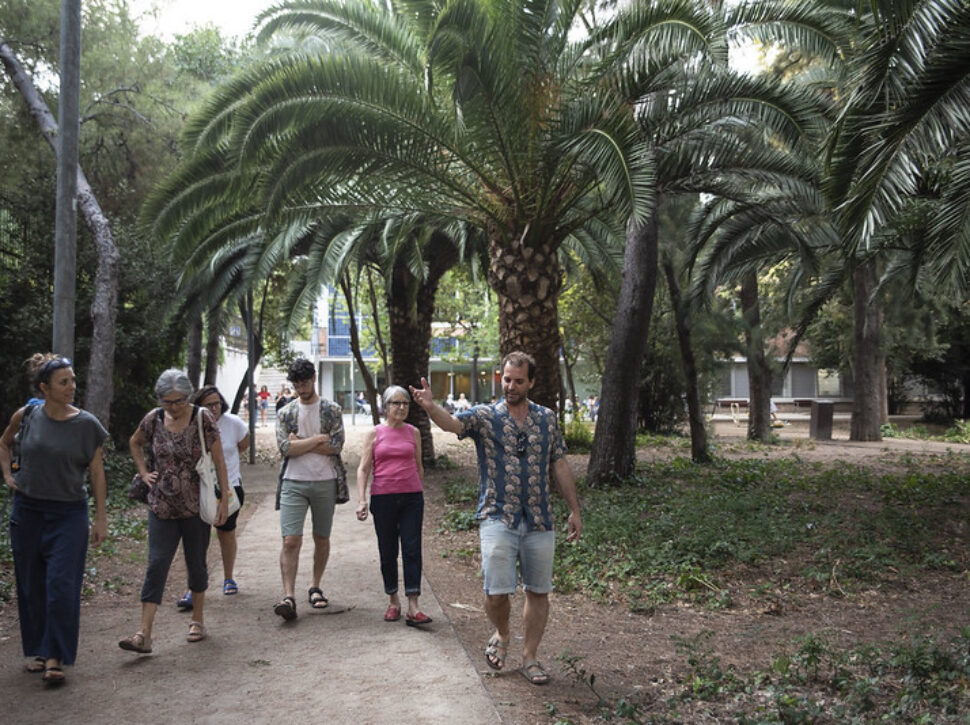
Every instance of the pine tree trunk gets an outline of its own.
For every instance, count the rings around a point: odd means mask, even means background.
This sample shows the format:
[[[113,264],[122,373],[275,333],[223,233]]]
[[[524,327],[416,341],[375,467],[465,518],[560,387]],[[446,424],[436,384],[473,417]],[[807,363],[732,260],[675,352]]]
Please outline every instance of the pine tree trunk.
[[[587,474],[589,485],[602,485],[629,477],[634,471],[637,404],[641,365],[646,349],[657,275],[658,251],[658,221],[655,213],[642,225],[628,229],[624,254],[623,279],[606,359],[599,410]]]
[[[262,339],[262,324],[257,324],[254,313],[244,298],[238,302],[239,313],[247,332],[247,337],[251,335],[253,340],[252,349],[252,358],[255,362],[260,360],[264,351]],[[237,416],[244,399],[249,407],[249,395],[253,381],[250,380],[250,372],[248,367],[239,385],[230,405],[230,411]],[[252,428],[254,418],[250,409],[249,421]],[[248,296],[251,301],[252,298],[251,291]]]
[[[107,426],[109,422],[114,390],[115,337],[121,256],[114,242],[109,222],[103,213],[83,173],[79,170],[78,191],[78,203],[87,225],[93,236],[97,252],[98,264],[94,282],[94,294],[91,305],[92,327],[91,347],[84,402],[85,408]]]
[[[207,386],[216,384],[219,360],[221,324],[221,306],[208,310],[207,318],[205,348],[205,368],[203,384]]]
[[[749,415],[747,436],[749,440],[769,442],[771,434],[770,402],[771,380],[771,370],[765,353],[763,332],[760,319],[760,304],[757,275],[754,271],[745,274],[741,286],[741,303],[745,326],[745,338],[747,350],[747,367],[749,383]]]
[[[195,389],[199,389],[199,385],[201,378],[202,367],[203,331],[203,321],[201,315],[192,321],[189,330],[186,365],[187,375],[192,384]]]
[[[852,275],[854,302],[854,325],[853,376],[854,396],[850,435],[850,441],[881,441],[881,427],[883,406],[882,399],[883,388],[881,378],[884,373],[884,360],[880,348],[880,323],[878,305],[869,302],[877,282],[875,262],[871,259],[856,266]]]
[[[363,359],[358,332],[355,309],[356,309],[349,273],[345,272],[339,279],[339,286],[344,296],[349,318],[349,329],[351,350],[365,385],[365,394],[371,408],[372,422],[376,427],[380,422],[380,413],[377,403],[377,397],[378,393],[375,382]]]
[[[119,278],[120,256],[108,221],[83,171],[79,166],[77,184],[77,203],[86,225],[93,236],[98,260],[91,311],[93,326],[84,407],[98,418],[105,426],[109,426],[114,384],[115,329]],[[56,154],[58,128],[56,120],[10,47],[0,40],[0,61],[15,86],[24,98],[39,127],[41,134]]]
[[[368,293],[373,321],[376,349],[381,361],[385,379],[388,386],[396,383],[394,379],[391,367],[388,360],[388,351],[385,343],[381,326],[377,295],[373,279],[373,273],[372,269],[369,265],[366,270]]]
[[[686,398],[691,441],[692,461],[699,463],[708,463],[711,459],[708,447],[707,431],[700,399],[697,366],[693,350],[690,327],[676,272],[670,259],[664,258],[663,265],[675,317],[675,324],[686,384]]]

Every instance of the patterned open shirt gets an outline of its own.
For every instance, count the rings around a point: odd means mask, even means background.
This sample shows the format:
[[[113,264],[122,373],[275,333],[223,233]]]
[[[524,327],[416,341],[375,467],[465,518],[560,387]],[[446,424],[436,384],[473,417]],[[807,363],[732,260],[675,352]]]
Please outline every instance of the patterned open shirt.
[[[475,441],[478,457],[480,491],[477,519],[498,518],[511,528],[517,528],[524,517],[530,530],[552,531],[552,516],[549,498],[551,465],[565,455],[566,449],[554,411],[529,401],[529,413],[520,428],[513,419],[504,400],[491,405],[479,405],[455,415],[463,426],[459,438],[468,437]]]

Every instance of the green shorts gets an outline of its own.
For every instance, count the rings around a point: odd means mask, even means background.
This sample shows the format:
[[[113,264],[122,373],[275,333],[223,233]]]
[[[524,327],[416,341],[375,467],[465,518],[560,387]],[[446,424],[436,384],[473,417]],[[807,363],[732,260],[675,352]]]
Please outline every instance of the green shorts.
[[[313,534],[323,538],[330,538],[336,499],[336,479],[317,481],[296,481],[284,478],[281,489],[280,502],[280,520],[282,536],[303,536],[307,508],[311,511]]]

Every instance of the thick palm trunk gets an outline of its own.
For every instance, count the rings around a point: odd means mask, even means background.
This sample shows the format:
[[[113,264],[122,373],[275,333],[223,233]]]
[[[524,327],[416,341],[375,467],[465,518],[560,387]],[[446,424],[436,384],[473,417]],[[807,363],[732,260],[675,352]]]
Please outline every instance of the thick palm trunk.
[[[561,272],[557,253],[558,245],[550,239],[533,246],[523,239],[523,235],[509,242],[498,239],[494,233],[489,243],[490,268],[488,274],[489,285],[496,293],[498,299],[500,351],[502,356],[517,350],[531,354],[535,358],[537,368],[535,384],[528,397],[535,402],[555,410],[560,393],[558,303],[561,284]]]
[[[599,410],[586,479],[592,485],[600,485],[629,477],[634,472],[636,423],[640,368],[646,349],[657,277],[658,237],[657,217],[655,213],[642,225],[628,229],[625,247],[623,279],[606,359]]]
[[[711,460],[708,448],[707,431],[700,399],[697,367],[692,345],[691,333],[686,309],[677,275],[671,260],[665,257],[663,266],[668,285],[675,317],[675,324],[686,384],[686,398],[691,441],[692,461],[705,464]]]
[[[431,326],[430,315],[419,315],[416,305],[412,304],[413,297],[409,294],[404,277],[408,277],[413,285],[417,282],[405,269],[396,268],[390,286],[387,303],[390,326],[391,366],[394,385],[421,387],[421,378],[428,375],[430,351]],[[433,465],[435,454],[429,418],[419,406],[411,405],[408,412],[407,422],[418,428],[422,442],[422,458],[426,466]],[[431,304],[433,310],[433,294]],[[428,303],[422,302],[422,307]]]
[[[98,259],[91,313],[93,325],[84,407],[108,427],[114,388],[113,374],[114,370],[115,332],[119,278],[120,255],[114,241],[109,221],[100,206],[83,170],[79,168],[77,175],[77,204],[86,225],[93,236]],[[15,86],[24,98],[40,129],[41,134],[56,154],[58,125],[46,104],[10,47],[0,40],[0,61]]]
[[[749,383],[749,415],[747,436],[749,440],[769,441],[771,433],[770,404],[771,372],[764,347],[763,331],[761,326],[757,276],[754,271],[744,275],[741,286],[741,303],[745,326],[745,338],[747,350],[747,367]]]
[[[878,306],[869,301],[877,282],[875,262],[869,259],[855,267],[852,276],[854,299],[854,330],[853,377],[854,395],[850,439],[856,441],[881,441],[881,428],[883,407],[883,393],[884,361],[880,348],[880,323]]]
[[[394,266],[387,302],[390,324],[391,363],[394,383],[406,388],[410,386],[420,387],[421,378],[428,375],[432,326],[436,293],[442,276],[459,261],[457,251],[451,240],[436,233],[430,241],[426,257],[430,262],[425,282],[419,283],[403,263]],[[426,467],[433,467],[436,459],[430,421],[426,413],[418,405],[411,405],[406,421],[419,429],[422,442],[422,459]]]

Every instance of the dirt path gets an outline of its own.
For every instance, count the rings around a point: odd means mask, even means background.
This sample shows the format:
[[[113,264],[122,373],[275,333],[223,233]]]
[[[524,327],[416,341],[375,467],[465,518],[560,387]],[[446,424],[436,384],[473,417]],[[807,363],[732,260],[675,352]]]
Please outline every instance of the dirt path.
[[[174,566],[156,622],[153,655],[140,656],[120,651],[116,641],[137,629],[139,581],[129,583],[121,597],[95,597],[96,607],[86,603],[82,613],[82,633],[77,665],[67,669],[68,685],[46,692],[38,675],[24,674],[16,618],[5,615],[0,633],[0,721],[5,723],[102,722],[158,723],[293,722],[387,723],[392,721],[431,723],[495,723],[499,718],[477,674],[426,580],[423,585],[422,609],[435,620],[425,631],[381,620],[385,606],[372,524],[357,522],[352,505],[339,506],[335,517],[332,556],[322,585],[332,605],[321,612],[310,612],[304,595],[298,599],[298,619],[286,624],[270,610],[280,595],[278,514],[273,509],[276,468],[265,464],[244,468],[249,516],[239,533],[238,596],[221,595],[219,547],[215,539],[210,549],[210,585],[206,619],[210,637],[202,643],[188,644],[185,639],[190,616],[171,606],[185,577],[182,564]],[[298,595],[306,588],[313,547],[305,546],[301,554]]]
[[[15,606],[0,612],[0,723],[190,722],[195,723],[309,721],[344,723],[549,723],[568,713],[577,722],[587,722],[576,712],[592,710],[589,693],[552,661],[558,652],[582,653],[584,666],[601,676],[603,691],[647,688],[661,698],[677,679],[680,656],[673,651],[670,634],[690,635],[704,629],[718,630],[726,654],[751,650],[755,641],[780,641],[787,631],[863,617],[870,628],[890,630],[914,611],[933,612],[952,581],[939,579],[887,606],[883,596],[861,596],[844,603],[821,598],[768,618],[742,611],[716,612],[680,607],[664,607],[651,616],[634,616],[623,607],[596,604],[581,595],[556,596],[543,648],[555,678],[547,688],[533,688],[511,672],[496,678],[484,665],[480,649],[488,633],[473,556],[462,559],[455,552],[478,549],[471,535],[444,542],[436,534],[441,484],[450,475],[474,476],[473,468],[429,474],[430,507],[425,524],[425,570],[435,589],[425,581],[421,608],[436,620],[426,632],[382,621],[384,604],[372,524],[357,523],[350,504],[337,508],[333,552],[323,584],[332,605],[323,612],[309,612],[304,594],[298,602],[299,619],[286,625],[270,609],[280,595],[278,514],[272,509],[277,467],[268,463],[243,467],[248,497],[239,536],[238,596],[224,597],[217,584],[222,570],[217,542],[210,547],[210,600],[206,615],[210,638],[199,645],[184,641],[190,616],[172,607],[184,579],[184,566],[176,560],[156,623],[154,654],[142,658],[119,650],[117,640],[137,629],[138,596],[147,545],[121,551],[127,560],[110,562],[122,572],[115,591],[101,591],[85,600],[78,665],[68,669],[68,685],[46,692],[38,676],[23,673]],[[753,453],[742,439],[745,431],[728,420],[714,422],[718,456],[795,456],[802,461],[843,461],[879,465],[878,459],[904,451],[915,455],[968,449],[964,446],[894,439],[878,443],[849,443],[837,424],[834,442],[807,441],[807,423],[796,422],[779,432],[784,445]],[[466,467],[474,463],[474,448],[438,431],[435,449]],[[362,419],[348,427],[347,463],[355,467],[360,439],[370,423]],[[957,589],[945,596],[947,612],[967,614]],[[305,590],[311,552],[308,546],[301,557],[298,593]],[[272,431],[265,427],[256,433],[262,449],[272,450]],[[576,473],[581,475],[585,457],[569,456]],[[513,631],[521,633],[517,603],[513,608]],[[673,455],[645,448],[640,456]]]

